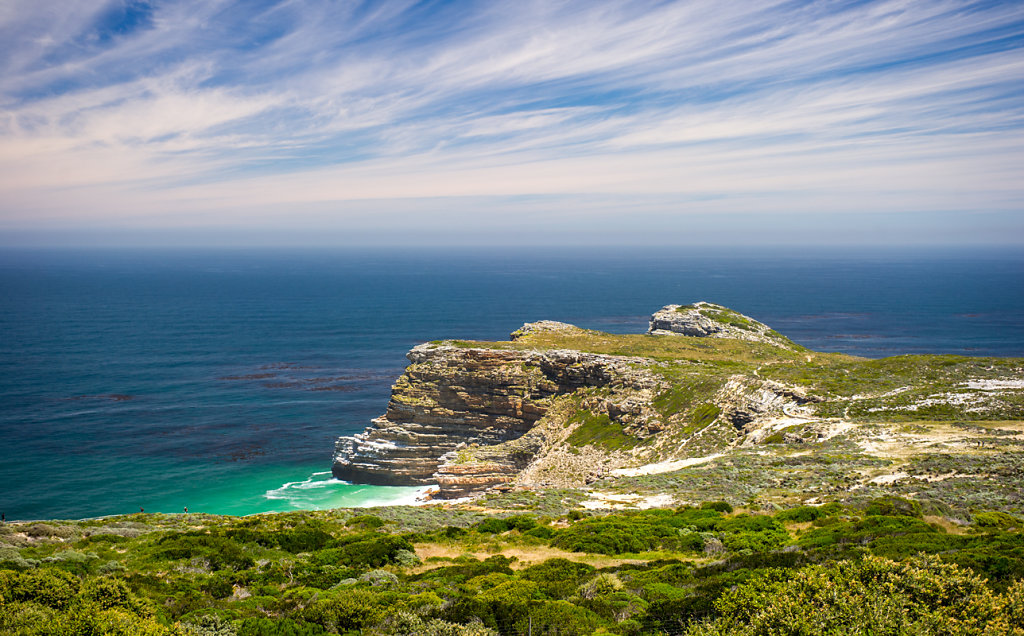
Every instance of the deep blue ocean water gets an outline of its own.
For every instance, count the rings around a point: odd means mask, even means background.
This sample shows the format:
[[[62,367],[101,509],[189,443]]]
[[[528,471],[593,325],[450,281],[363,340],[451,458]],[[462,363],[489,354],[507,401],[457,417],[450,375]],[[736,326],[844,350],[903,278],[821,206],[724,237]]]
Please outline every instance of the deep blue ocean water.
[[[0,254],[0,506],[7,519],[72,518],[145,511],[243,514],[410,500],[414,490],[342,484],[329,478],[334,438],[359,431],[385,409],[391,383],[403,370],[406,350],[423,341],[446,338],[503,339],[526,320],[553,319],[612,332],[644,332],[649,314],[665,304],[710,300],[751,315],[810,348],[873,357],[924,352],[1024,357],[1024,254],[1008,251],[950,250],[829,251],[648,249],[411,250],[398,249],[274,250],[116,250],[50,251],[8,250]]]

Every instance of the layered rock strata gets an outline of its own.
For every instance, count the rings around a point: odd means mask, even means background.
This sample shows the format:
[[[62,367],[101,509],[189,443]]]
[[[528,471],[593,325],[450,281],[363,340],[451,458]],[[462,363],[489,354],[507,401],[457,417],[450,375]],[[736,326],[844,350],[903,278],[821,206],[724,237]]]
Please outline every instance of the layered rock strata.
[[[546,445],[546,439],[532,430],[519,438],[494,446],[463,445],[441,456],[434,479],[439,488],[438,498],[458,498],[470,496],[488,489],[510,484],[531,464]]]
[[[525,351],[468,347],[430,343],[414,347],[407,356],[411,362],[393,387],[387,411],[361,434],[337,440],[332,474],[341,480],[378,485],[413,485],[439,482],[444,496],[459,496],[464,492],[506,482],[533,457],[529,447],[520,454],[504,452],[491,463],[475,461],[471,469],[450,461],[460,449],[468,446],[487,447],[522,438],[547,411],[549,398],[587,387],[615,386],[642,389],[657,386],[658,378],[640,369],[651,360],[586,353],[572,350]],[[524,326],[525,331],[572,328],[558,323]],[[447,472],[434,477],[442,463],[449,467]]]
[[[722,306],[702,301],[689,305],[667,305],[653,314],[650,319],[648,335],[680,335],[698,337],[731,338],[764,343],[793,349],[793,343],[761,322]]]

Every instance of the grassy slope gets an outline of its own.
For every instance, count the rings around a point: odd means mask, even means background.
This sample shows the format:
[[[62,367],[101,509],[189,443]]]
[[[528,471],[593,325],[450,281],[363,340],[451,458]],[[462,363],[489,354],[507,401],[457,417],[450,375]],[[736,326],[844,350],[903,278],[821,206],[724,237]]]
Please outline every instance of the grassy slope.
[[[514,634],[522,621],[534,616],[535,627],[558,623],[570,633],[680,633],[688,624],[722,615],[714,603],[723,593],[769,567],[802,568],[812,564],[873,555],[902,561],[918,554],[941,554],[944,561],[987,578],[991,589],[1000,594],[1024,575],[1024,521],[1011,515],[977,512],[967,519],[928,515],[913,501],[880,498],[860,507],[831,506],[794,509],[766,516],[720,506],[612,514],[498,515],[439,507],[289,513],[242,518],[201,515],[138,515],[95,521],[3,526],[0,578],[0,627],[22,633],[47,633],[47,624],[73,625],[122,612],[153,633],[173,633],[216,621],[229,633],[271,633],[283,624],[294,633],[319,634],[376,628],[373,633],[426,633],[426,627],[402,632],[392,619],[397,612],[408,612],[413,620],[466,624],[475,617],[497,630]],[[124,594],[101,605],[88,597],[91,587],[114,578],[127,584]],[[60,598],[54,595],[54,579],[48,573],[70,572],[71,589]]]
[[[919,392],[962,391],[960,384],[968,380],[1020,377],[1024,374],[1024,360],[1017,358],[972,357],[947,355],[909,355],[878,359],[868,359],[836,353],[793,351],[769,344],[722,338],[694,338],[674,336],[620,335],[579,329],[568,333],[540,332],[510,342],[448,341],[459,347],[517,350],[538,350],[569,349],[608,355],[644,357],[667,364],[664,371],[668,377],[682,375],[698,366],[697,372],[711,376],[727,373],[751,373],[756,370],[759,376],[804,388],[824,398],[847,397],[858,395],[879,395],[908,386]],[[1014,416],[1024,416],[1019,396],[1010,396],[1010,401],[1019,409],[1010,412]]]

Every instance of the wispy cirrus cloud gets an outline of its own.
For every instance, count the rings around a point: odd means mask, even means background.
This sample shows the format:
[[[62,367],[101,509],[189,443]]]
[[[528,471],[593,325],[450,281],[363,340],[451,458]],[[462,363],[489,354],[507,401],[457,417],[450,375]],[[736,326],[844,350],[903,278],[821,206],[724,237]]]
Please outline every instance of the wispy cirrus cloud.
[[[622,210],[620,228],[643,206],[671,233],[687,226],[687,214],[798,213],[850,219],[856,214],[991,212],[1012,219],[1024,210],[1024,93],[1024,5],[970,0],[723,3],[706,1],[562,2],[330,2],[313,0],[39,3],[13,0],[0,8],[0,228],[241,224],[238,210],[262,210],[255,221],[269,228],[298,225],[329,232],[364,223],[368,200],[383,234],[393,220],[426,228],[445,223],[501,228],[514,222],[522,197],[550,201],[540,226],[565,231],[587,210],[609,226],[608,241],[616,237],[608,202]],[[439,200],[456,213],[439,215],[433,202]]]

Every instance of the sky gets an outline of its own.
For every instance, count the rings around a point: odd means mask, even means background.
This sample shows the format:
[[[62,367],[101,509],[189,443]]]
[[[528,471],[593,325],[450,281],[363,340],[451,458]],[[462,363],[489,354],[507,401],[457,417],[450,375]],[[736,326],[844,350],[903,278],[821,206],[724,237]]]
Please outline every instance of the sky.
[[[1024,245],[1024,2],[978,2],[963,0],[795,1],[487,1],[205,0],[195,1],[5,0],[0,4],[0,245],[461,245],[757,245]]]

